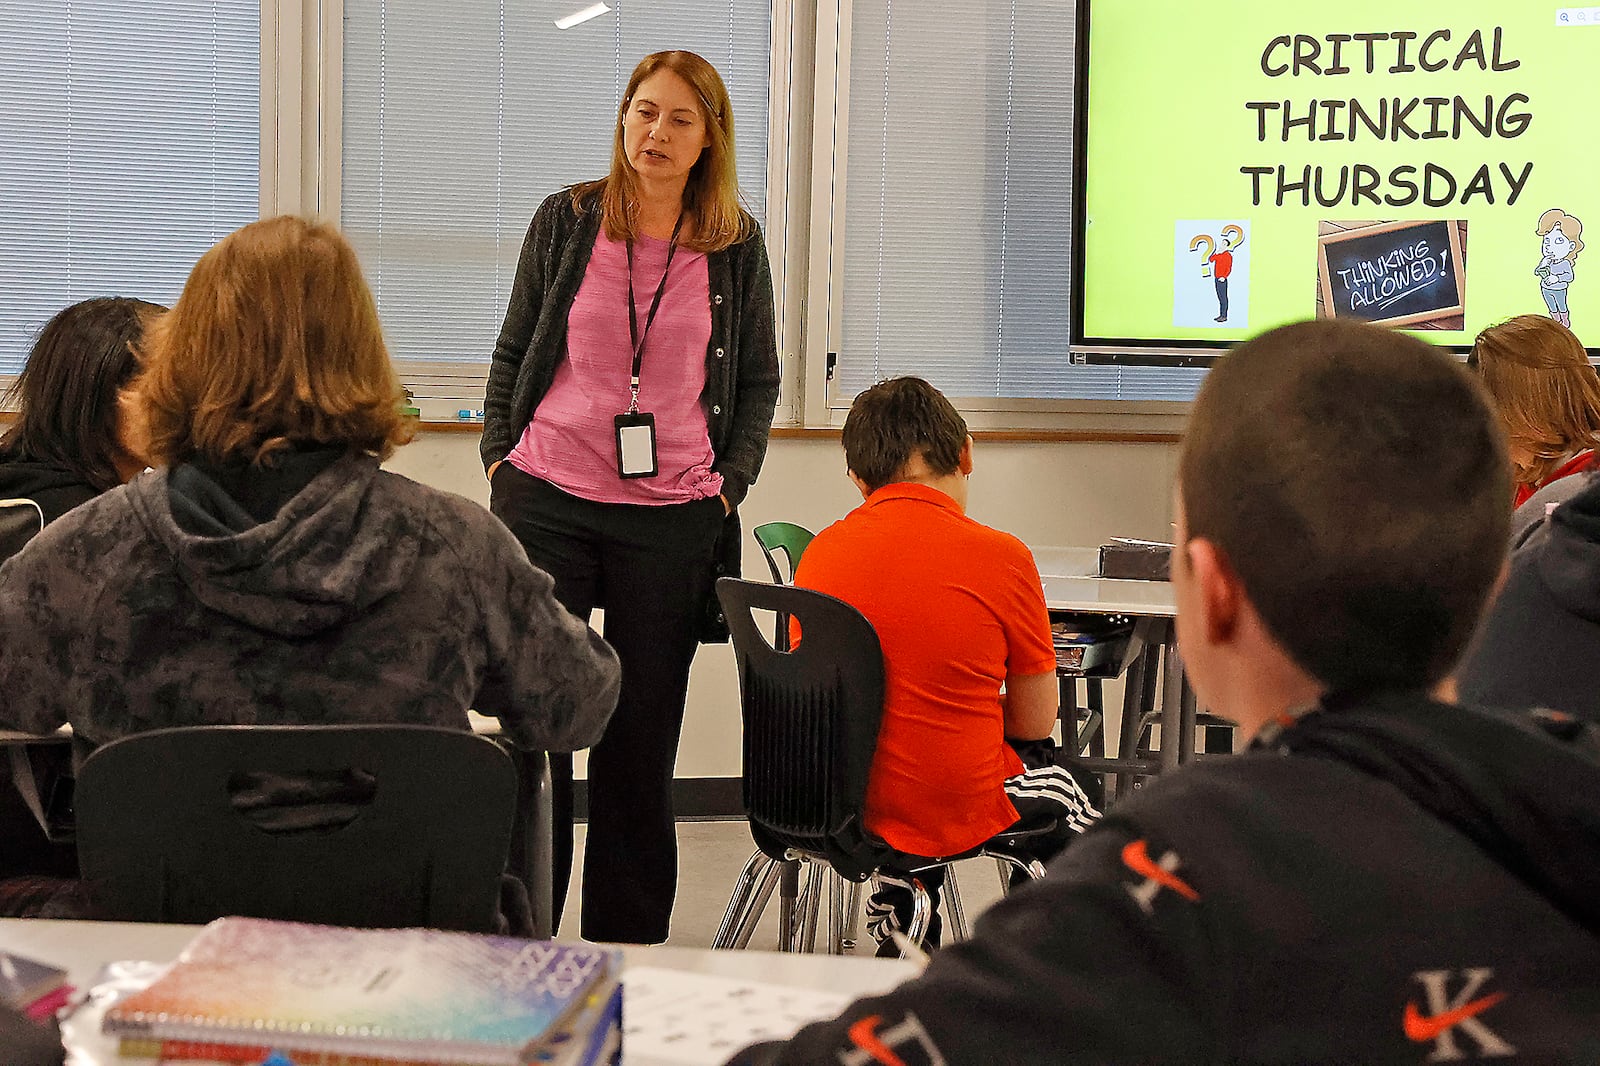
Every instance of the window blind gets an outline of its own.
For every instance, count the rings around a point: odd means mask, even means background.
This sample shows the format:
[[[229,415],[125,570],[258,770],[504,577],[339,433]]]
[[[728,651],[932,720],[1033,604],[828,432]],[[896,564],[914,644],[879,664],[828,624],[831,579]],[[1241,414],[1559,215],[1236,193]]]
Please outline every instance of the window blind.
[[[844,403],[878,379],[905,374],[924,376],[952,397],[1150,400],[1191,400],[1203,370],[1070,365],[1068,345],[1071,319],[1076,13],[1073,0],[971,0],[959,9],[912,0],[854,0],[851,18],[842,265],[836,265],[833,288],[839,350],[835,402]]]
[[[258,0],[6,0],[0,7],[0,377],[20,371],[39,328],[65,305],[94,296],[123,295],[171,304],[198,256],[222,236],[258,216],[260,191],[260,10]]]
[[[586,0],[465,0],[447,5],[428,0],[345,0],[341,218],[344,231],[358,250],[377,300],[391,351],[421,397],[457,395],[463,407],[481,407],[483,377],[502,321],[519,251],[533,212],[544,197],[571,183],[604,175],[609,165],[612,130],[620,97],[635,64],[651,51],[678,47],[700,53],[718,68],[733,98],[738,172],[749,209],[762,219],[766,177],[771,6],[742,0],[613,0],[610,11],[564,31],[554,21],[588,7]],[[439,364],[454,364],[460,374],[439,376]]]

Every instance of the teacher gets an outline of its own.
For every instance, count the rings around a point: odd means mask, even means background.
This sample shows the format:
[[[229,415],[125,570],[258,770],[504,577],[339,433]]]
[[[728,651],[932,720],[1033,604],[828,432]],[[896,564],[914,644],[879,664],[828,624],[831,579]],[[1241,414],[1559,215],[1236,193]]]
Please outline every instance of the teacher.
[[[557,598],[579,618],[604,610],[604,634],[622,662],[621,694],[615,715],[588,759],[588,831],[583,880],[582,937],[595,941],[657,943],[666,940],[678,875],[672,785],[691,662],[699,639],[726,639],[711,590],[715,577],[739,573],[738,508],[761,466],[779,389],[772,284],[760,226],[738,201],[732,108],[723,81],[708,61],[688,51],[649,54],[634,70],[619,108],[609,175],[552,195],[538,207],[525,240],[487,382],[481,454],[491,483],[491,508],[516,535],[534,564],[552,574]],[[553,753],[555,828],[554,907],[559,922],[572,863],[572,757]]]

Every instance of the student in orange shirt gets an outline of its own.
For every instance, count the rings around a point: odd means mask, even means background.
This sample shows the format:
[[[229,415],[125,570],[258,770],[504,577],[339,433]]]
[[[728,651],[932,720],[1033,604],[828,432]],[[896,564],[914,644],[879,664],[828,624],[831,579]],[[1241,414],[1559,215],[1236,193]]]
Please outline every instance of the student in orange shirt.
[[[806,549],[795,582],[855,605],[874,626],[883,648],[886,676],[884,716],[866,798],[866,827],[902,853],[933,858],[965,852],[1016,823],[1061,818],[1062,830],[1039,843],[1038,858],[1047,859],[1099,816],[1067,771],[1051,764],[1058,699],[1054,654],[1040,576],[1030,552],[1018,539],[966,517],[967,479],[972,470],[972,442],[964,421],[944,396],[922,379],[906,377],[880,383],[856,398],[842,433],[848,472],[865,503],[819,534]],[[896,953],[889,932],[909,926],[912,896],[908,874],[880,876],[868,908],[868,924],[883,954]],[[942,871],[917,874],[936,902]],[[926,941],[937,944],[939,923],[936,914]]]

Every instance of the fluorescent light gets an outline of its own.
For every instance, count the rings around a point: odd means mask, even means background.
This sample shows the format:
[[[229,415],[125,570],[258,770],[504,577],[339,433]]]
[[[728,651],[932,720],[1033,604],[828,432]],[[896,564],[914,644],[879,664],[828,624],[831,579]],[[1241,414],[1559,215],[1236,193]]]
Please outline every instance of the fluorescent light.
[[[555,20],[555,24],[558,29],[565,30],[572,28],[609,12],[611,8],[604,2],[600,2],[576,12]]]

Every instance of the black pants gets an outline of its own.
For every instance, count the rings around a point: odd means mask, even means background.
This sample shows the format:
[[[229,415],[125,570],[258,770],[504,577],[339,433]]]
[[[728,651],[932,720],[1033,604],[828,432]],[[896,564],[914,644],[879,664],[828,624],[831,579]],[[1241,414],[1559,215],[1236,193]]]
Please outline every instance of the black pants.
[[[1229,309],[1228,278],[1224,277],[1217,277],[1213,279],[1219,306],[1219,319],[1224,321],[1228,317]]]
[[[671,788],[698,625],[711,585],[713,551],[725,514],[719,498],[659,506],[595,503],[574,497],[506,462],[495,471],[491,508],[521,542],[532,562],[555,578],[555,596],[573,615],[586,620],[597,606],[605,612],[603,635],[620,657],[622,672],[620,701],[601,741],[590,752],[588,764],[588,831],[583,880],[582,937],[598,941],[657,943],[666,940],[677,884],[677,851]],[[559,925],[572,868],[573,764],[571,755],[551,753],[554,794],[554,916]]]

